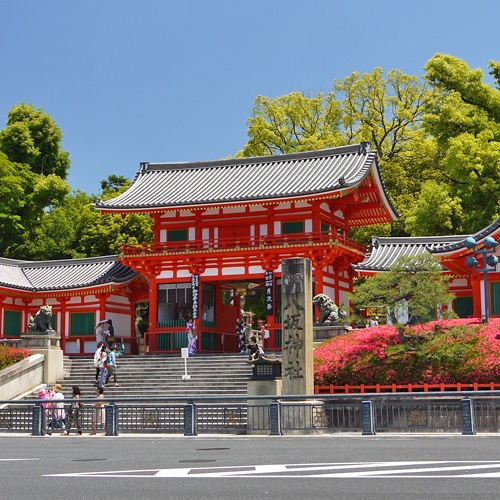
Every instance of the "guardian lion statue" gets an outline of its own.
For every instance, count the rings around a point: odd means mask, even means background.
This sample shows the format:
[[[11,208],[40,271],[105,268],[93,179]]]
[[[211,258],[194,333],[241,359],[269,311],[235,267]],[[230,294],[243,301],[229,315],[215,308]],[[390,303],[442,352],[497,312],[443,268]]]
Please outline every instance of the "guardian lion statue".
[[[52,310],[52,306],[48,305],[40,306],[40,309],[34,316],[30,315],[28,329],[29,332],[39,334],[51,334],[56,332],[53,330],[51,324]]]
[[[346,312],[337,306],[331,298],[324,294],[318,294],[313,297],[313,304],[317,305],[320,313],[319,323],[330,322],[337,322],[341,318],[346,317]]]

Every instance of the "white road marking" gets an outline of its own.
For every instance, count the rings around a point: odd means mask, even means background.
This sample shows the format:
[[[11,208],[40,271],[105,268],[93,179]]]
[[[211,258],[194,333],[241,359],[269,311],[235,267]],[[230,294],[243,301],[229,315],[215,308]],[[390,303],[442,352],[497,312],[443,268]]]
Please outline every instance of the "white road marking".
[[[13,458],[9,459],[5,458],[6,459],[0,458],[0,461],[37,461],[41,459],[37,458]]]
[[[144,478],[231,478],[257,477],[262,478],[323,478],[327,479],[336,478],[429,478],[495,478],[500,477],[500,461],[402,461],[398,462],[351,462],[345,463],[244,465],[239,466],[156,469],[114,471],[82,472],[46,475],[50,477],[81,477],[108,478],[115,477],[122,478],[127,477]],[[459,471],[469,471],[466,473],[459,473]]]

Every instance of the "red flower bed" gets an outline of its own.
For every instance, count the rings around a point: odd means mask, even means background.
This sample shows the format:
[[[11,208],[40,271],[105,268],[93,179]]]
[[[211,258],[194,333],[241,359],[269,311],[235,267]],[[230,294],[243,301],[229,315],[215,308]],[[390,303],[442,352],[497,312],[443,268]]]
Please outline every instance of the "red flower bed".
[[[401,344],[396,327],[386,325],[356,330],[327,341],[314,352],[315,372],[315,383],[340,385],[383,384],[487,383],[500,381],[500,341],[496,337],[500,332],[500,319],[492,319],[488,324],[484,324],[478,319],[458,319],[437,321],[410,327],[406,332],[408,343]]]
[[[17,348],[4,346],[0,346],[0,370],[5,368],[18,362],[30,356],[32,352],[28,349],[22,348]]]

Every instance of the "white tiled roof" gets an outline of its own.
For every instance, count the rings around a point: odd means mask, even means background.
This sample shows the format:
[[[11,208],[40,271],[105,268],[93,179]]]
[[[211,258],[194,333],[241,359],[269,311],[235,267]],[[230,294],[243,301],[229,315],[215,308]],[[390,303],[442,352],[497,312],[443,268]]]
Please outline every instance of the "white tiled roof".
[[[388,198],[378,165],[376,152],[370,150],[369,144],[361,144],[301,153],[192,163],[144,163],[131,186],[126,192],[111,200],[97,202],[95,206],[103,210],[134,210],[202,205],[209,204],[249,202],[256,200],[271,200],[338,192],[359,185],[371,171],[380,184],[384,203],[393,218],[397,216],[396,211]]]
[[[12,288],[33,291],[72,289],[111,283],[121,283],[132,279],[137,273],[119,262],[116,255],[100,257],[37,262],[0,258],[0,285]]]
[[[357,272],[366,271],[386,271],[402,256],[409,257],[417,255],[427,251],[432,252],[444,247],[462,242],[467,236],[452,236],[414,237],[372,237],[372,244],[369,248],[365,258],[362,262],[352,266]]]

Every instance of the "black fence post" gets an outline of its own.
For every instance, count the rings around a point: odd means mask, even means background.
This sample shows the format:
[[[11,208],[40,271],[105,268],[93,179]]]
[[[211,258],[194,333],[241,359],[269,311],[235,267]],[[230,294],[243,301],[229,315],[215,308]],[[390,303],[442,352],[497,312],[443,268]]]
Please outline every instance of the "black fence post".
[[[32,423],[32,436],[40,436],[44,435],[45,424],[44,420],[44,413],[43,408],[41,404],[35,404],[33,408]]]
[[[362,429],[363,427],[362,435],[375,435],[375,429],[374,416],[373,403],[370,399],[366,401],[362,401],[362,408],[361,406],[362,414]]]
[[[105,436],[116,436],[117,434],[116,404],[111,403],[105,407]]]
[[[270,436],[282,435],[281,424],[281,405],[279,401],[274,401],[270,403]]]
[[[461,400],[462,414],[463,424],[462,435],[475,435],[474,415],[473,400],[466,396]]]
[[[194,403],[190,402],[184,406],[184,436],[197,436],[196,423],[196,408]]]

